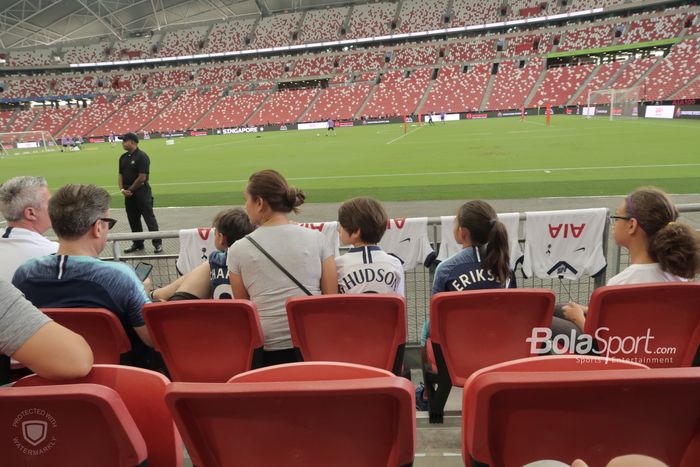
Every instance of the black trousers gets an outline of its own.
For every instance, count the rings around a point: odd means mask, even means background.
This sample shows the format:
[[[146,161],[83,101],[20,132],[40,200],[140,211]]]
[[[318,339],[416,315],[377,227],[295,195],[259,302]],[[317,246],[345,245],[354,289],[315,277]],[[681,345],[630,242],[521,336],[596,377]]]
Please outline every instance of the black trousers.
[[[158,231],[159,227],[153,211],[153,196],[149,185],[144,185],[133,193],[131,197],[125,197],[125,207],[130,227],[132,232],[143,232],[143,227],[141,221],[142,215],[149,231]],[[154,248],[162,244],[162,239],[152,239]],[[143,240],[135,240],[133,244],[139,246],[143,246]]]

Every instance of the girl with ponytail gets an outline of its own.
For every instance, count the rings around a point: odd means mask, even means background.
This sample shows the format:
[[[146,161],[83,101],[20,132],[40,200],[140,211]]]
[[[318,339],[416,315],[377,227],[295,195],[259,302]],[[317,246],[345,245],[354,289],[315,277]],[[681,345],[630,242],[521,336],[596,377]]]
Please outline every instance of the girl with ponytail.
[[[334,253],[320,232],[302,227],[290,221],[287,215],[291,212],[297,213],[299,207],[305,200],[305,194],[299,189],[289,186],[283,176],[274,170],[264,170],[251,175],[244,192],[246,212],[252,224],[259,227],[249,235],[237,241],[230,247],[227,261],[230,281],[234,297],[238,299],[249,299],[256,304],[265,339],[264,366],[295,361],[295,357],[285,307],[286,299],[299,296],[337,293],[337,281]],[[273,263],[272,258],[288,272]]]
[[[463,204],[457,214],[454,226],[455,240],[463,246],[463,250],[439,264],[436,270],[431,294],[442,292],[500,288],[516,288],[516,283],[509,266],[509,241],[505,225],[499,221],[493,207],[480,199]],[[429,320],[425,321],[423,329],[422,344],[425,345],[429,329]]]
[[[618,285],[663,282],[687,281],[694,278],[700,271],[700,239],[696,231],[688,225],[677,222],[679,215],[677,208],[663,191],[653,187],[644,187],[636,190],[625,198],[611,218],[613,237],[617,245],[629,249],[630,266],[609,280],[607,285]],[[563,306],[564,316],[582,329],[585,323],[586,307],[573,303]]]

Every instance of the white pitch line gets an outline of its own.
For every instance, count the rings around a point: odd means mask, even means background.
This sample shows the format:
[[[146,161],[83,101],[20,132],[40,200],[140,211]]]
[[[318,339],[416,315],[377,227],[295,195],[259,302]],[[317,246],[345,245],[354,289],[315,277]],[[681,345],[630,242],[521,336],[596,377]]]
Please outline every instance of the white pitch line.
[[[644,168],[667,168],[690,167],[700,167],[700,163],[695,163],[691,164],[665,164],[643,165],[611,166],[573,167],[557,167],[522,169],[491,170],[436,172],[406,173],[351,175],[327,176],[301,177],[287,177],[287,181],[341,180],[348,179],[385,178],[402,177],[422,177],[436,175],[473,175],[542,172],[546,170],[553,172],[596,170],[620,170]],[[247,183],[249,179],[235,179],[231,180],[216,180],[185,182],[161,183],[151,185],[153,186],[173,186],[196,185],[224,184],[237,183]],[[103,188],[115,188],[115,186],[104,185]]]
[[[405,133],[398,137],[386,143],[387,145],[399,140],[406,136],[407,136],[425,127],[421,126],[414,129],[409,131],[410,132]]]

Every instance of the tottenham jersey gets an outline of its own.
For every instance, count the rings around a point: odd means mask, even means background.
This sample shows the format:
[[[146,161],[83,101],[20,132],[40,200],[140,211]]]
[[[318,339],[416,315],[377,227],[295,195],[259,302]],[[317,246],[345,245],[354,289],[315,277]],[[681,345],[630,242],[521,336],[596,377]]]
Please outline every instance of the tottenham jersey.
[[[426,258],[433,250],[428,238],[427,217],[419,218],[401,218],[389,219],[386,231],[378,245],[385,251],[397,257],[401,260],[404,270],[413,270],[417,265],[422,265]]]
[[[398,293],[404,296],[404,277],[402,264],[399,259],[385,252],[378,246],[364,246],[352,248],[346,253],[336,259],[339,292],[344,294],[375,293]]]
[[[184,229],[179,232],[180,251],[176,266],[179,273],[183,275],[189,272],[208,260],[210,254],[216,250],[214,239],[215,237],[215,228],[195,228],[193,229]]]
[[[603,208],[588,209],[536,212],[527,212],[525,226],[525,255],[523,265],[523,273],[529,277],[534,275],[539,278],[564,278],[572,280],[580,277],[584,274],[591,276],[600,272],[607,265],[603,250],[603,236],[607,215],[607,209]]]

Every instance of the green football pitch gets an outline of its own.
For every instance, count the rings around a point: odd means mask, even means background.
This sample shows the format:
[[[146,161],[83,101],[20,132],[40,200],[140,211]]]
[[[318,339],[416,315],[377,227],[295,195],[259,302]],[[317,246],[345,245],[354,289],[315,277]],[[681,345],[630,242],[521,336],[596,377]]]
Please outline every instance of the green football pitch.
[[[633,120],[609,121],[603,118],[589,120],[575,116],[555,116],[548,128],[542,117],[510,118],[452,122],[431,126],[410,124],[406,134],[401,124],[376,125],[338,129],[336,135],[326,136],[326,130],[297,131],[182,138],[169,147],[162,138],[141,142],[141,148],[151,156],[151,182],[158,206],[193,206],[241,204],[243,188],[249,175],[257,170],[272,168],[281,172],[290,182],[306,191],[308,202],[334,202],[360,195],[369,195],[384,201],[495,198],[518,198],[623,194],[640,185],[656,185],[671,193],[700,193],[700,122],[685,120]],[[95,183],[117,194],[117,160],[122,148],[104,144],[92,144],[77,152],[34,154],[12,154],[0,160],[0,182],[17,175],[43,175],[54,189],[66,183]],[[122,204],[117,195],[114,206]]]

